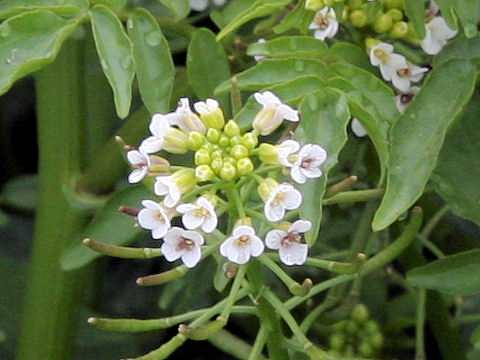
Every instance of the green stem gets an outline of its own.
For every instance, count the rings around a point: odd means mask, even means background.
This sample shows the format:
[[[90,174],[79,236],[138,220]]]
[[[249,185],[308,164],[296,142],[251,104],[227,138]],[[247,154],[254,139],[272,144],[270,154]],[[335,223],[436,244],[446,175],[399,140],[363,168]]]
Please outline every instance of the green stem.
[[[230,201],[232,201],[235,205],[237,212],[239,218],[245,218],[246,216],[245,210],[243,206],[242,199],[241,201],[240,195],[237,189],[234,185],[233,183],[229,185],[228,190],[228,194],[227,192]]]
[[[424,343],[425,339],[424,334],[425,312],[426,297],[426,293],[425,289],[417,289],[417,301],[416,324],[416,331],[415,354],[415,360],[426,360]]]
[[[265,324],[261,324],[251,351],[248,360],[254,360],[258,359],[262,357],[261,353],[264,347],[267,340],[269,330]]]
[[[210,337],[208,341],[218,348],[226,353],[231,355],[238,359],[245,360],[249,359],[262,360],[266,360],[266,358],[259,353],[255,354],[254,358],[251,357],[254,352],[255,348],[251,346],[236,336],[227,331],[222,329]]]
[[[81,143],[83,114],[82,103],[82,50],[79,43],[73,40],[65,43],[55,62],[38,73],[36,79],[38,136],[39,150],[39,186],[34,238],[27,292],[24,301],[22,327],[18,345],[17,358],[22,360],[39,359],[59,360],[68,358],[73,348],[77,302],[83,281],[80,273],[64,273],[61,268],[59,259],[67,244],[78,235],[86,221],[86,213],[72,207],[65,195],[64,189],[71,186],[72,180],[80,170],[83,148]]]
[[[94,240],[88,238],[83,240],[83,244],[95,251],[104,255],[121,258],[144,259],[148,259],[161,256],[162,254],[160,249],[156,248],[137,248],[127,247],[112,245],[94,241]]]
[[[381,198],[383,196],[385,189],[369,189],[367,190],[361,190],[347,191],[339,193],[327,199],[324,199],[322,202],[323,205],[330,205],[344,203],[364,202]]]
[[[241,265],[238,269],[227,299],[227,302],[223,310],[219,316],[227,324],[230,314],[231,310],[235,302],[242,283],[245,277],[246,269],[247,266]]]

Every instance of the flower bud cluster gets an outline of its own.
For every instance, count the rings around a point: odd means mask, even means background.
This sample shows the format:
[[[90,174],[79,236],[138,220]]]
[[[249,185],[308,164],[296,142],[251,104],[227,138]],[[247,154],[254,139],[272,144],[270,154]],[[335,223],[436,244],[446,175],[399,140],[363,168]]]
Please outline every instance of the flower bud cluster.
[[[379,329],[377,322],[371,319],[367,307],[362,304],[357,304],[352,310],[348,318],[337,323],[332,326],[332,331],[329,337],[330,353],[336,357],[340,357],[344,356],[349,357],[359,356],[363,358],[370,358],[376,355],[382,348],[384,339],[383,335]]]
[[[285,104],[273,93],[266,91],[252,95],[261,108],[252,120],[252,130],[243,132],[235,120],[226,120],[217,100],[211,99],[194,103],[192,112],[188,98],[181,99],[176,110],[169,114],[154,114],[149,125],[150,135],[140,143],[138,149],[130,149],[127,153],[127,159],[134,169],[128,176],[129,183],[137,183],[147,177],[154,179],[152,199],[144,199],[141,203],[143,208],[136,213],[138,225],[150,231],[153,239],[162,239],[161,252],[168,261],[182,260],[185,266],[193,267],[201,260],[203,247],[212,237],[208,235],[215,232],[218,239],[219,215],[227,212],[230,217],[229,223],[236,225],[225,228],[229,234],[219,245],[219,253],[235,264],[243,264],[264,252],[265,246],[279,252],[280,260],[287,265],[300,265],[305,263],[309,247],[301,242],[303,233],[311,229],[311,222],[303,219],[275,224],[284,218],[287,211],[298,209],[302,202],[302,193],[288,181],[282,181],[288,173],[294,182],[302,183],[322,175],[321,166],[326,159],[326,151],[317,144],[300,144],[293,140],[287,140],[279,144],[270,144],[260,141],[260,137],[271,134],[286,120],[295,122],[300,120],[298,111]],[[160,151],[175,154],[193,153],[193,163],[191,167],[170,165],[167,160],[157,155]],[[265,242],[257,235],[250,212],[272,228],[266,235]],[[248,209],[259,198],[249,193],[244,193],[242,186],[256,189],[264,205],[264,214]],[[173,217],[181,217],[182,227],[172,225]],[[268,177],[262,177],[268,166]]]

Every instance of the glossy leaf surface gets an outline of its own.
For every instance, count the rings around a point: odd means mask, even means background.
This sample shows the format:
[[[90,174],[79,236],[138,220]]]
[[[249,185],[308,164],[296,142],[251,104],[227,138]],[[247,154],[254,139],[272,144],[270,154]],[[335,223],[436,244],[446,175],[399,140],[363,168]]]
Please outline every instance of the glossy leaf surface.
[[[120,118],[124,118],[129,114],[131,102],[132,91],[131,89],[134,76],[133,50],[130,40],[126,34],[118,17],[109,9],[101,5],[97,5],[91,9],[91,16],[92,26],[96,47],[103,70],[112,88],[114,95],[114,100],[117,114]]]
[[[404,0],[405,10],[406,15],[410,20],[416,33],[421,40],[425,37],[425,23],[424,19],[425,9],[425,5],[423,1],[413,0]]]
[[[310,36],[289,36],[287,37],[279,37],[264,43],[255,43],[250,45],[247,50],[247,55],[253,56],[256,55],[262,55],[268,57],[295,57],[299,52],[310,56],[314,51],[319,52],[324,52],[328,50],[328,48],[326,44]]]
[[[190,10],[190,5],[189,0],[159,0],[161,4],[162,4],[171,11],[176,19],[182,19],[186,17],[189,13],[191,9]]]
[[[459,59],[450,61],[432,71],[424,83],[420,92],[410,104],[405,112],[394,125],[391,132],[391,147],[386,192],[379,208],[374,218],[372,226],[375,231],[382,230],[391,224],[415,202],[421,195],[435,165],[448,127],[461,112],[472,94],[476,78],[475,67],[468,61]]]
[[[129,18],[128,33],[132,42],[135,64],[135,68],[139,85],[140,94],[145,105],[151,114],[156,113],[165,113],[169,111],[170,101],[175,75],[175,71],[168,44],[158,24],[150,13],[143,9],[137,9]]]
[[[37,10],[47,10],[63,16],[71,16],[87,10],[89,5],[87,0],[38,0],[34,1],[28,0],[2,0],[0,3],[0,19],[8,18],[21,13]]]

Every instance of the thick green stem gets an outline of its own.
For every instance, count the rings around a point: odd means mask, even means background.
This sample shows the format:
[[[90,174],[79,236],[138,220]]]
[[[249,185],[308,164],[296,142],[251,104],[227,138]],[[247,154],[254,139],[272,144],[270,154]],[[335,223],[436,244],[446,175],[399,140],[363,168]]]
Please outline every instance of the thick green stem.
[[[222,329],[210,337],[208,340],[211,343],[216,347],[238,359],[242,359],[246,360],[251,358],[251,354],[253,353],[252,347],[239,338],[235,336],[226,330]],[[260,354],[256,354],[253,359],[258,360],[266,360],[265,357]]]
[[[82,280],[79,273],[66,273],[62,271],[59,259],[66,245],[79,233],[85,222],[85,212],[72,207],[65,195],[65,189],[72,186],[73,180],[80,170],[82,155],[82,68],[82,53],[81,44],[75,41],[68,41],[54,63],[37,74],[36,81],[38,135],[39,151],[39,186],[34,239],[31,261],[31,271],[23,311],[22,328],[18,346],[17,359],[41,359],[58,360],[68,358],[73,348],[73,341],[76,319],[76,305]]]
[[[425,360],[426,356],[425,355],[425,348],[424,343],[425,339],[424,334],[425,310],[426,298],[426,293],[425,289],[418,289],[417,294],[417,302],[416,325],[416,335],[415,356],[415,360]]]

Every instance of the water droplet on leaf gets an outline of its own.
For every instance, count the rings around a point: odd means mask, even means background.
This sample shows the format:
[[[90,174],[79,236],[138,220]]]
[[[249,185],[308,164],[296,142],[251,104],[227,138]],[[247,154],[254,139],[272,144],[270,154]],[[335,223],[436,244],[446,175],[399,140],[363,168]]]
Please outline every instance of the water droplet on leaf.
[[[120,64],[123,69],[127,69],[131,66],[132,62],[132,58],[129,56],[126,57],[120,61]]]
[[[151,46],[157,46],[159,45],[161,41],[162,35],[160,31],[153,31],[146,34],[145,39],[146,43]]]
[[[107,70],[108,68],[108,66],[105,60],[102,59],[101,61],[101,65],[104,70]]]
[[[5,37],[9,35],[11,31],[11,28],[9,24],[8,23],[4,23],[1,27],[0,31],[0,35],[3,37]]]
[[[129,29],[133,29],[133,21],[130,19],[128,19],[126,25],[127,23],[127,28]]]

